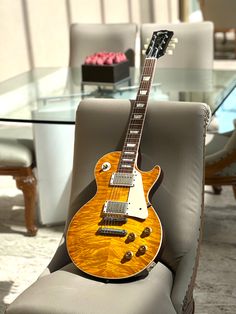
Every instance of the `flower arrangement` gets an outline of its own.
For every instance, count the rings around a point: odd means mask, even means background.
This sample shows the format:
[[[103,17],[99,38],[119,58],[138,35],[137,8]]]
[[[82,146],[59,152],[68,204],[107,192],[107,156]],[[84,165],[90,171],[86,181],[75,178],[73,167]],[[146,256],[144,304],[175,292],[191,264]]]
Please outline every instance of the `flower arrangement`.
[[[97,52],[86,57],[83,65],[82,66],[82,81],[85,82],[113,83],[121,81],[129,77],[129,63],[124,53],[120,52]]]
[[[120,52],[97,52],[97,53],[87,56],[85,60],[84,64],[95,65],[110,65],[128,61],[126,56],[124,53]]]

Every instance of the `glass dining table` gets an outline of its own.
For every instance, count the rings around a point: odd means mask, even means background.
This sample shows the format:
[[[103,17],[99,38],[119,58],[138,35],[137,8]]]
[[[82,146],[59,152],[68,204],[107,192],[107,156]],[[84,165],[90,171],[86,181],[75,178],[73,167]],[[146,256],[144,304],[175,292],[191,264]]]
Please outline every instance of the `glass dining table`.
[[[42,224],[53,224],[65,221],[68,206],[73,155],[74,132],[76,111],[81,100],[87,98],[112,98],[135,99],[138,87],[141,68],[130,68],[130,78],[116,84],[101,84],[81,81],[81,68],[36,68],[0,83],[0,121],[23,123],[21,122],[32,123],[37,166],[36,175],[38,183],[39,205],[39,219]],[[159,100],[165,100],[201,102],[207,103],[210,107],[213,115],[217,112],[229,95],[236,89],[236,71],[228,70],[166,69],[161,68],[156,71],[149,98]]]
[[[81,99],[90,97],[97,98],[114,98],[135,99],[139,82],[141,71],[139,68],[130,68],[130,78],[115,85],[114,84],[83,82],[81,80],[81,72],[80,68],[35,68],[35,69],[21,74],[0,84],[0,121],[10,121],[40,123],[71,124],[75,124],[75,113]],[[236,85],[236,71],[228,70],[194,69],[164,69],[162,68],[157,70],[153,81],[152,88],[149,98],[163,100],[195,101],[207,103],[211,108],[213,115]]]

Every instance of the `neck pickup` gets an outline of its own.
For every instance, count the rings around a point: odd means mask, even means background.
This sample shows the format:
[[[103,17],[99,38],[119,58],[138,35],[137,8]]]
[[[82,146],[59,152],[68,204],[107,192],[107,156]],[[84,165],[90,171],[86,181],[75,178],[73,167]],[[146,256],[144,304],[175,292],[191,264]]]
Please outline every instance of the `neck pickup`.
[[[133,173],[127,173],[115,172],[117,173],[113,173],[110,181],[110,185],[113,186],[131,187],[134,186],[135,176],[137,176]]]

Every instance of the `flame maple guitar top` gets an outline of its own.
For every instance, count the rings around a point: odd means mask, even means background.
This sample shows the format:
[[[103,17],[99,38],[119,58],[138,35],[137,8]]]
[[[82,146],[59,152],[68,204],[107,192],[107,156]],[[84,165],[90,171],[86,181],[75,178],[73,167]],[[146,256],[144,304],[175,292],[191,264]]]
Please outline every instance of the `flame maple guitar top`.
[[[88,274],[97,277],[107,279],[121,279],[130,277],[139,273],[150,265],[157,255],[160,249],[162,240],[162,227],[159,219],[155,211],[149,202],[148,195],[151,189],[158,179],[160,175],[161,170],[159,166],[155,166],[151,171],[145,172],[135,169],[141,174],[143,186],[144,195],[148,209],[148,217],[143,219],[132,217],[126,217],[126,222],[119,224],[114,223],[110,228],[120,229],[125,230],[126,236],[102,235],[97,232],[103,223],[103,209],[106,201],[111,200],[127,203],[130,187],[111,186],[110,182],[112,174],[117,171],[120,156],[121,152],[112,152],[102,157],[98,162],[95,168],[95,177],[97,185],[97,191],[94,197],[79,209],[72,219],[69,226],[67,234],[67,246],[68,252],[73,262],[79,269]],[[111,167],[108,171],[102,171],[102,165],[106,162],[110,163]],[[150,234],[143,234],[146,227]]]

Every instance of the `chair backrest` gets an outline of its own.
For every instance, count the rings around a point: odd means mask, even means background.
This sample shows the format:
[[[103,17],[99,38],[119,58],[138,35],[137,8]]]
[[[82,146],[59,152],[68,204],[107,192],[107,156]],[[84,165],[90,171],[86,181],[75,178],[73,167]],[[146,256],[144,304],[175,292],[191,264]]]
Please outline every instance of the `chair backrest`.
[[[204,20],[208,21],[212,21],[214,24],[215,31],[226,31],[230,29],[236,29],[236,20],[235,16],[236,8],[236,1],[234,0],[200,0],[200,5],[202,13]]]
[[[158,60],[158,67],[185,68],[193,68],[197,69],[206,68],[212,68],[213,64],[213,24],[210,22],[199,22],[195,23],[189,23],[167,24],[141,24],[141,52],[143,49],[145,43],[146,45],[147,38],[151,38],[153,31],[161,30],[166,29],[174,31],[174,37],[178,38],[178,43],[177,43],[172,55],[166,55],[162,58]],[[143,65],[144,57],[142,54],[141,58],[141,62]]]
[[[162,260],[175,270],[178,263],[184,255],[196,245],[199,235],[201,214],[203,199],[204,134],[209,113],[208,108],[205,104],[177,102],[162,102],[152,100],[149,104],[141,146],[141,170],[149,170],[156,164],[160,165],[164,173],[164,178],[162,183],[152,199],[152,203],[157,210],[163,225],[165,236],[165,249],[162,256]],[[131,108],[129,100],[101,99],[88,99],[81,102],[77,111],[71,196],[67,226],[74,213],[96,193],[96,185],[94,179],[94,169],[96,162],[105,154],[112,151],[121,150],[125,135]]]
[[[129,60],[132,67],[134,65],[135,53],[135,49],[137,29],[137,25],[130,23],[122,23],[120,24],[72,24],[70,30],[70,56],[69,65],[72,67],[78,67],[84,63],[85,57],[91,54],[102,51],[113,52],[124,52]]]

